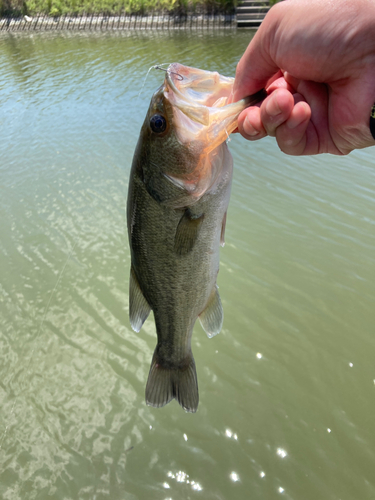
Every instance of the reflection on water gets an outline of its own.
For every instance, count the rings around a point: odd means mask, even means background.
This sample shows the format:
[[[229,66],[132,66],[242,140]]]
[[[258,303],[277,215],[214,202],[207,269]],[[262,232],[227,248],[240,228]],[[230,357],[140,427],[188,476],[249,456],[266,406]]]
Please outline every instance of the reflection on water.
[[[185,414],[174,402],[159,411],[144,404],[144,389],[156,338],[152,316],[138,335],[131,330],[128,318],[128,277],[130,260],[125,221],[127,184],[132,155],[150,96],[164,76],[152,70],[137,98],[148,69],[152,64],[176,61],[233,76],[236,62],[247,45],[250,33],[123,33],[95,34],[6,34],[1,37],[0,166],[0,304],[1,318],[0,345],[0,497],[6,499],[176,499],[201,497],[207,499],[371,499],[375,497],[374,360],[375,171],[372,148],[346,157],[289,158],[278,151],[271,138],[252,144],[234,135],[230,143],[236,165],[219,281],[225,316],[223,332],[209,341],[198,324],[192,336],[200,387],[200,406],[197,415]]]

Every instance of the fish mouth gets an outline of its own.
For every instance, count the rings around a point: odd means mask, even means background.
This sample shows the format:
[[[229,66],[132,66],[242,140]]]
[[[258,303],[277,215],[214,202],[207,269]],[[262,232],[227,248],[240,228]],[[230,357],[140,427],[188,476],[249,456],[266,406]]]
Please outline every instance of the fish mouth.
[[[172,63],[167,68],[164,83],[161,88],[164,104],[168,104],[167,108],[171,117],[171,125],[178,143],[190,151],[195,159],[192,166],[187,160],[188,168],[182,169],[178,172],[164,172],[164,176],[175,185],[189,195],[191,204],[198,201],[205,193],[215,188],[223,175],[230,175],[232,164],[226,153],[226,148],[222,146],[231,133],[237,128],[238,116],[244,109],[265,97],[265,91],[233,103],[228,103],[233,88],[234,78],[223,76],[216,72],[202,70],[182,65],[178,63]]]
[[[237,120],[239,115],[244,109],[265,97],[264,93],[246,98],[234,103],[228,104],[235,78],[222,76],[217,72],[206,71],[182,65],[178,63],[171,63],[167,69],[164,85],[164,95],[173,108],[174,124],[180,143],[189,143],[194,140],[206,144],[206,153],[211,151],[225,141],[237,127]]]

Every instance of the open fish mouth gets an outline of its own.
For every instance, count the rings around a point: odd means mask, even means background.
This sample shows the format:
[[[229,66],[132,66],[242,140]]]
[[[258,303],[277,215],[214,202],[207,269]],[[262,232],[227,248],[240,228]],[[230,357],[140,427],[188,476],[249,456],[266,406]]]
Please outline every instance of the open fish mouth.
[[[202,70],[182,65],[178,63],[171,63],[167,69],[164,85],[164,95],[174,109],[174,124],[179,139],[182,144],[193,141],[201,141],[207,144],[206,152],[212,150],[225,141],[237,127],[237,120],[240,113],[247,107],[263,99],[266,95],[264,90],[252,96],[243,99],[237,102],[228,104],[234,82],[234,78],[221,75],[217,72]]]
[[[222,169],[224,149],[220,147],[237,127],[239,113],[247,107],[263,99],[266,95],[265,90],[234,103],[227,103],[230,99],[234,78],[221,75],[217,72],[213,72],[190,67],[177,63],[172,63],[167,68],[164,82],[157,94],[162,96],[163,103],[170,113],[170,124],[178,143],[195,156],[194,168],[190,168],[183,172],[165,172],[164,175],[176,186],[182,189],[191,196],[191,203],[198,201],[200,197],[213,187]]]

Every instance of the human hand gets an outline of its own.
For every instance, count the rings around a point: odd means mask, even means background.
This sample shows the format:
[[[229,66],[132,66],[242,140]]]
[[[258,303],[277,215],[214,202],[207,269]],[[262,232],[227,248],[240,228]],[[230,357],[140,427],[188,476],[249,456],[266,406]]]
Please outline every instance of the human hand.
[[[265,87],[269,95],[259,106],[247,108],[239,117],[238,131],[248,140],[257,140],[267,135],[275,136],[281,151],[293,155],[308,155],[322,153],[347,154],[354,149],[367,147],[375,144],[369,128],[370,110],[375,101],[375,2],[364,0],[337,0],[330,2],[323,0],[287,0],[272,7],[238,64],[233,90],[233,100],[236,101]]]

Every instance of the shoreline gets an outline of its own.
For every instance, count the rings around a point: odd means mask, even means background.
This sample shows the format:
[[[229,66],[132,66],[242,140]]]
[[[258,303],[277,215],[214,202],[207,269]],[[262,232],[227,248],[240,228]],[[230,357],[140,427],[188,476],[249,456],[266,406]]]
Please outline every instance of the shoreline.
[[[235,29],[237,25],[235,13],[188,13],[178,14],[167,11],[159,11],[146,15],[121,13],[117,15],[93,14],[87,14],[52,16],[41,14],[31,17],[27,16],[7,17],[0,18],[0,31],[47,31],[70,30],[91,30],[98,31],[114,30],[185,29],[204,29],[208,28]]]

